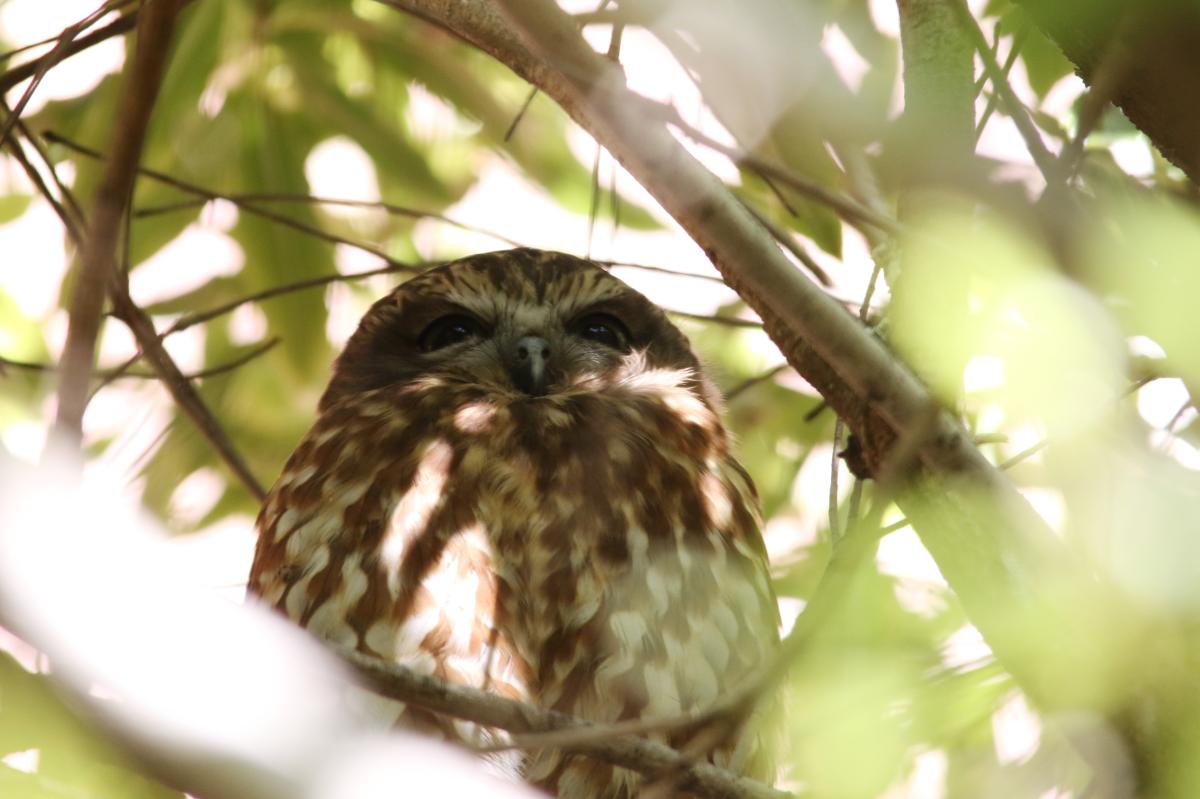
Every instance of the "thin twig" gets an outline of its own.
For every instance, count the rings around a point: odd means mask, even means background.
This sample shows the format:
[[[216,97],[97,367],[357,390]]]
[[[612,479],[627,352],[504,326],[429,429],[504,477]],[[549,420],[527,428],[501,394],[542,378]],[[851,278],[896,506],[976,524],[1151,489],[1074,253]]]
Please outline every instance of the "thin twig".
[[[72,244],[77,248],[81,246],[83,237],[82,230],[83,221],[82,216],[72,212],[50,191],[41,174],[29,159],[25,152],[21,143],[15,136],[4,142],[4,146],[18,163],[35,187],[38,193],[51,207],[62,223],[65,231]],[[0,109],[10,114],[12,113],[0,97]],[[17,120],[18,129],[24,131],[24,124]],[[32,145],[41,157],[45,158],[45,154]],[[53,173],[52,164],[47,160],[47,167]],[[71,198],[72,207],[77,208]],[[70,197],[69,193],[63,196]]]
[[[726,402],[730,402],[753,387],[770,380],[790,366],[786,362],[775,366],[762,373],[749,378],[736,385],[726,392],[724,397]]]
[[[502,140],[507,143],[514,134],[517,127],[528,111],[533,101],[539,92],[538,87],[533,87],[510,124],[505,133]]]
[[[702,322],[749,329],[762,327],[761,322],[731,317],[700,314],[679,310],[664,308],[663,310],[670,315]]]
[[[678,270],[652,265],[622,261],[608,260],[594,260],[593,262],[602,266],[628,268],[673,276],[699,280],[715,283],[728,287],[724,280],[720,276],[703,274]]]
[[[1020,27],[1014,35],[1010,49],[1002,68],[1002,72],[1006,81],[1015,63],[1029,31],[1027,23]],[[994,113],[998,104],[998,94],[994,91],[989,98],[984,110],[975,126],[975,139],[978,140],[991,117]],[[986,70],[979,83],[980,89],[987,79]]]
[[[279,343],[279,337],[272,337],[238,357],[222,364],[183,375],[184,379],[189,380],[209,378],[230,372],[263,355]],[[135,371],[118,367],[112,369],[94,370],[93,377],[107,381],[115,379],[140,379],[158,380],[161,376],[155,372]],[[52,373],[58,371],[58,366],[48,363],[23,361],[0,356],[0,367],[11,368],[18,370],[45,373]]]
[[[340,236],[333,234],[262,207],[180,180],[167,174],[143,167],[138,167],[138,174],[208,200],[227,200],[243,211],[285,226],[332,244],[341,244],[370,254],[384,261],[400,272],[413,267],[392,258],[377,248]],[[101,153],[71,140],[53,131],[45,131],[44,135],[47,140],[57,143],[85,156],[102,159]]]
[[[379,210],[391,215],[422,219],[433,219],[466,231],[490,237],[514,247],[523,247],[521,243],[501,234],[476,226],[461,222],[439,213],[383,202],[350,200],[311,195],[279,193],[234,193],[218,197],[233,203],[302,203]],[[135,209],[133,215],[138,219],[182,209],[194,208],[216,199],[212,197],[197,197],[163,205]]]
[[[13,108],[8,112],[8,116],[0,130],[0,143],[5,141],[34,93],[49,70],[69,55],[69,47],[79,33],[108,11],[107,7],[102,7],[80,21],[64,28],[56,38],[55,46],[47,53],[36,60],[36,66],[30,82]]]
[[[84,226],[85,215],[71,190],[62,180],[58,174],[55,163],[48,153],[39,136],[30,130],[23,121],[17,120],[17,130],[25,140],[34,150],[44,165],[60,195],[62,205],[76,220],[81,233]]]
[[[0,53],[0,62],[5,62],[16,56],[34,49],[57,42],[60,38],[61,33],[16,48],[11,50]],[[106,4],[86,18],[89,22],[82,21],[75,24],[82,29],[88,27],[100,18],[106,13],[120,9],[133,3],[136,0],[116,0]]]
[[[844,423],[840,417],[835,418],[834,432],[832,444],[828,504],[828,521],[831,544],[836,548],[841,536],[840,523],[838,513],[840,462],[840,450],[844,427]]]
[[[59,60],[64,60],[104,41],[132,30],[136,25],[140,10],[140,6],[107,25],[88,34],[74,39],[66,49],[66,53]],[[40,58],[11,68],[0,76],[0,93],[4,93],[21,82],[35,75],[40,67]],[[193,0],[180,0],[185,4]]]
[[[1049,185],[1063,182],[1057,159],[1046,147],[1022,102],[1016,96],[994,56],[981,29],[965,2],[953,2],[953,6],[958,13],[962,27],[981,60],[985,71],[992,83],[994,91],[1000,98],[1022,137],[1031,156]]]
[[[668,124],[678,129],[695,142],[724,155],[763,177],[773,179],[788,186],[808,198],[828,206],[849,223],[862,230],[864,226],[876,228],[894,234],[900,231],[898,223],[844,196],[838,194],[815,182],[797,175],[787,168],[757,156],[723,144],[684,121],[673,107],[645,99],[644,104],[656,110]]]
[[[266,492],[198,393],[167,352],[148,315],[133,302],[123,286],[112,291],[115,316],[123,321],[133,334],[146,359],[158,375],[184,413],[188,416],[245,488],[260,502],[265,499]]]
[[[777,225],[765,215],[761,213],[742,197],[738,198],[755,219],[767,229],[780,245],[790,252],[813,276],[823,287],[829,288],[834,284],[828,274],[794,238],[790,233]]]

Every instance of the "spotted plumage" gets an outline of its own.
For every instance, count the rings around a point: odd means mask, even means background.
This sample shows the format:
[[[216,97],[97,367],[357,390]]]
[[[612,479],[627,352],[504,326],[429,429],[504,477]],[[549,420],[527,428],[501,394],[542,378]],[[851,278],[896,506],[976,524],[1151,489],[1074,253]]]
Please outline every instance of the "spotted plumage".
[[[730,453],[716,395],[684,337],[650,301],[592,263],[557,253],[515,250],[467,258],[418,275],[372,306],[342,354],[319,405],[319,418],[289,460],[260,512],[250,590],[319,636],[441,677],[601,722],[705,709],[759,665],[777,644],[777,621],[752,483]],[[631,772],[546,748],[508,764],[529,781],[570,799],[631,797],[641,781]],[[767,747],[753,722],[742,725],[710,754],[714,762],[760,778],[771,777]],[[490,732],[395,704],[382,709],[405,724],[458,740],[489,739]],[[659,736],[678,746],[685,731]]]

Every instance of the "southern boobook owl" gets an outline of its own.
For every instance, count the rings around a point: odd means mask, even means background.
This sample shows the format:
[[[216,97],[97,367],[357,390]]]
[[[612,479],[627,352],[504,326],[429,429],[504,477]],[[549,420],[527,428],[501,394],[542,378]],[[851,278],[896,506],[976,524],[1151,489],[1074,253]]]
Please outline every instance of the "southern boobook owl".
[[[250,591],[322,638],[441,677],[599,722],[703,710],[747,677],[777,645],[777,618],[752,482],[733,458],[719,415],[719,399],[684,336],[655,305],[592,262],[557,253],[523,249],[473,256],[421,273],[372,306],[349,341],[319,404],[319,417],[289,460],[260,512]],[[630,798],[642,782],[638,774],[546,748],[532,753],[515,765],[526,780],[570,799]],[[759,725],[735,721],[736,728],[709,756],[718,765],[769,780],[772,766]],[[397,722],[467,741],[479,730],[408,706]],[[658,736],[676,746],[686,739],[682,731]]]

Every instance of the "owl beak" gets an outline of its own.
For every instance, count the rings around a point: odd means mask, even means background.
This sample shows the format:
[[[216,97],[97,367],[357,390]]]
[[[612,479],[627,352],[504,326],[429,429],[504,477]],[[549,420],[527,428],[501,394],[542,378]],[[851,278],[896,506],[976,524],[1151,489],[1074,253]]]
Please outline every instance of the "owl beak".
[[[509,369],[514,385],[523,392],[531,396],[541,396],[545,394],[548,383],[548,373],[547,364],[551,354],[549,343],[543,338],[535,336],[526,336],[519,339],[515,344],[509,360]]]

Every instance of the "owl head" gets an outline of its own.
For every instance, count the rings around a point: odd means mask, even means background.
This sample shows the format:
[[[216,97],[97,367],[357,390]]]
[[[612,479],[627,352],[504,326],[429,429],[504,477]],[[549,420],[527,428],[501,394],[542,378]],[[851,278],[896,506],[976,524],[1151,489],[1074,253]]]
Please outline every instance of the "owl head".
[[[321,401],[322,410],[342,397],[376,389],[425,381],[477,386],[494,397],[511,401],[536,402],[575,393],[593,391],[652,372],[675,374],[679,384],[711,404],[716,394],[704,379],[687,339],[656,305],[596,264],[566,254],[528,249],[516,249],[472,256],[420,273],[374,304],[363,319],[336,364],[332,380]]]

